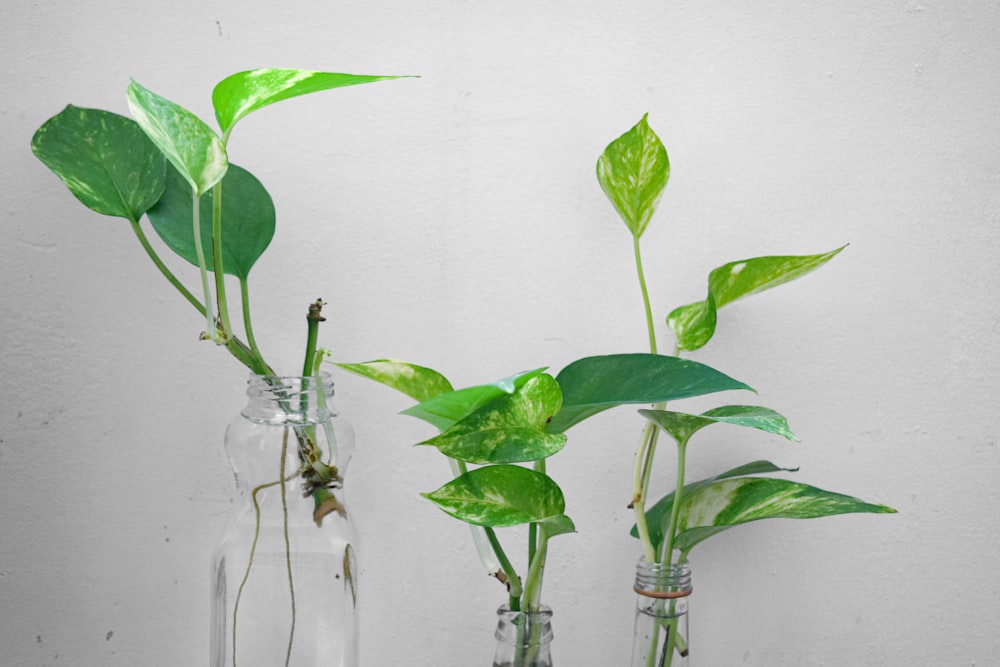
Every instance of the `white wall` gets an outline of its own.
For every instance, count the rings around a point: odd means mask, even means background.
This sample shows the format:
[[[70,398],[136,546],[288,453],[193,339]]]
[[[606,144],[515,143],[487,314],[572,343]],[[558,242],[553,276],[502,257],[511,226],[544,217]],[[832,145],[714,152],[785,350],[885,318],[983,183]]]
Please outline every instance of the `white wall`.
[[[130,77],[210,118],[209,93],[216,80],[245,68],[275,66],[423,76],[304,98],[244,120],[232,142],[232,157],[264,180],[279,207],[279,235],[253,276],[257,332],[266,351],[292,372],[303,342],[302,307],[320,295],[330,302],[324,341],[345,361],[394,356],[436,367],[464,385],[597,353],[641,350],[645,340],[628,236],[593,179],[593,165],[603,147],[647,112],[669,149],[675,174],[643,248],[657,312],[703,297],[706,272],[725,261],[762,254],[816,252],[851,243],[831,265],[801,282],[723,310],[721,335],[696,357],[755,385],[763,402],[786,413],[803,442],[795,446],[721,429],[692,452],[692,476],[761,456],[801,468],[797,479],[896,506],[900,514],[763,524],[739,529],[696,550],[692,629],[696,667],[834,665],[1000,665],[997,538],[998,216],[1000,209],[1000,8],[994,2],[563,2],[483,1],[263,2],[94,0],[10,2],[2,24],[0,126],[4,243],[0,244],[0,665],[171,666],[206,664],[209,548],[230,506],[230,479],[220,444],[224,425],[242,405],[243,370],[221,351],[195,339],[203,323],[147,263],[125,224],[85,211],[29,152],[32,131],[67,103],[127,112],[124,91]],[[409,403],[386,389],[338,375],[340,402],[362,441],[349,476],[349,499],[364,540],[363,656],[367,667],[488,665],[495,610],[505,596],[480,570],[462,527],[416,495],[444,483],[448,471],[436,452],[408,447],[429,433],[420,423],[394,414]],[[553,543],[544,596],[555,611],[559,665],[618,666],[627,660],[637,544],[628,537],[629,470],[638,417],[624,408],[573,430],[569,447],[549,464],[581,531]],[[670,485],[665,456],[660,488]]]

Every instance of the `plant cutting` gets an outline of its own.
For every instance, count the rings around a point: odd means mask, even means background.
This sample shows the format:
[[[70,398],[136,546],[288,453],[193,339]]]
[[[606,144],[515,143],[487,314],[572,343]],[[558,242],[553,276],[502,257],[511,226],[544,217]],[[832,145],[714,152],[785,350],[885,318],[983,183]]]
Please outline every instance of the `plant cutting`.
[[[752,461],[696,482],[685,481],[687,447],[693,436],[709,426],[725,424],[755,429],[797,441],[784,416],[769,408],[753,405],[725,405],[697,414],[666,410],[668,402],[726,391],[752,390],[750,386],[708,366],[678,355],[702,347],[714,334],[719,308],[736,300],[795,279],[825,264],[843,249],[807,256],[765,256],[729,263],[711,272],[707,299],[672,310],[667,321],[678,337],[673,356],[659,353],[638,241],[648,225],[670,174],[666,150],[645,119],[606,148],[597,165],[598,180],[632,234],[636,269],[646,317],[650,352],[590,356],[571,363],[553,377],[538,369],[491,384],[457,390],[438,372],[415,364],[387,359],[338,366],[406,393],[420,403],[404,411],[437,427],[440,434],[418,444],[436,446],[451,462],[454,479],[440,489],[422,494],[447,513],[473,526],[474,539],[483,564],[507,589],[508,603],[500,609],[496,667],[545,667],[552,664],[548,648],[548,616],[540,621],[531,615],[548,610],[539,601],[549,538],[575,530],[565,513],[563,494],[547,474],[547,459],[565,446],[567,429],[606,410],[626,404],[652,406],[639,411],[646,423],[635,457],[633,498],[629,502],[637,521],[632,533],[641,540],[644,554],[637,571],[636,591],[639,596],[633,666],[662,667],[686,660],[688,653],[686,622],[687,597],[691,590],[687,554],[699,543],[736,525],[769,518],[812,518],[848,513],[887,513],[893,509],[765,474],[795,471],[767,461]],[[646,508],[659,433],[670,435],[677,445],[676,489]],[[528,549],[525,568],[515,568],[497,539],[496,528],[527,525]],[[521,650],[507,650],[503,642],[511,626],[517,630],[511,642]]]
[[[317,345],[324,301],[303,304],[305,343],[300,375],[278,375],[261,352],[251,320],[249,273],[269,245],[275,232],[276,211],[268,191],[249,171],[230,162],[230,143],[235,126],[250,114],[278,102],[321,91],[398,78],[289,69],[256,69],[233,74],[216,84],[211,96],[219,131],[182,106],[155,93],[133,80],[127,88],[127,100],[133,119],[104,110],[68,106],[37,129],[31,141],[34,154],[59,177],[78,200],[97,213],[125,219],[154,266],[205,321],[201,338],[225,349],[250,371],[249,404],[227,430],[227,449],[233,461],[242,500],[214,557],[212,656],[213,667],[335,664],[356,666],[354,537],[339,490],[352,444],[349,430],[331,409],[332,381],[318,370],[324,353]],[[144,217],[166,247],[197,268],[197,286],[189,288],[159,255],[140,220]],[[227,276],[238,286],[240,310],[234,312]]]
[[[725,405],[697,414],[666,409],[666,402],[656,402],[651,408],[638,411],[647,420],[635,454],[632,506],[636,521],[631,533],[641,541],[644,555],[637,569],[636,589],[638,600],[632,666],[664,667],[687,657],[686,598],[690,593],[689,553],[696,545],[734,526],[767,518],[814,518],[849,513],[893,513],[894,509],[785,479],[760,475],[794,471],[766,461],[749,462],[699,481],[686,481],[687,448],[693,436],[719,423],[751,428],[797,441],[784,417],[770,408],[752,405]],[[609,144],[597,162],[597,180],[632,236],[636,270],[643,304],[650,351],[656,354],[658,345],[642,261],[640,239],[651,220],[671,173],[667,151],[644,117],[633,128]],[[675,335],[674,356],[703,347],[714,336],[720,308],[741,298],[781,285],[823,266],[842,251],[843,247],[819,254],[803,256],[763,256],[726,263],[710,272],[706,299],[673,309],[665,320]],[[676,444],[675,489],[646,508],[659,433],[666,433]]]

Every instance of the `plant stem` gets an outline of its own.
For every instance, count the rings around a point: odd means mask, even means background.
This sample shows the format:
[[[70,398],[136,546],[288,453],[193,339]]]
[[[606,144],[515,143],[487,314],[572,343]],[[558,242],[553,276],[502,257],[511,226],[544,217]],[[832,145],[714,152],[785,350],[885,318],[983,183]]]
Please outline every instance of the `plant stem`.
[[[529,612],[539,611],[541,591],[547,552],[548,537],[544,525],[539,524],[537,528],[538,532],[538,543],[534,556],[530,562],[527,576],[524,587],[524,605]]]
[[[314,369],[314,362],[316,354],[319,323],[326,320],[321,314],[324,303],[321,299],[317,299],[314,303],[310,304],[307,316],[307,340],[302,374],[305,376],[310,376]]]
[[[180,292],[182,296],[204,316],[206,312],[205,306],[182,284],[166,266],[159,257],[151,245],[137,220],[130,220],[132,228],[140,243],[148,256],[164,277]]]
[[[687,439],[677,442],[677,476],[676,487],[667,530],[665,534],[661,554],[663,561],[668,563],[672,561],[673,544],[679,516],[681,503],[683,499],[686,463],[686,453]]]
[[[251,352],[255,358],[262,361],[262,356],[260,352],[253,333],[249,303],[249,293],[247,280],[244,278],[240,278],[242,313],[247,341]],[[313,374],[319,373],[315,368]]]
[[[222,327],[223,338],[227,339],[232,336],[232,329],[229,318],[225,284],[224,262],[222,249],[222,183],[221,181],[213,187],[212,230],[212,247],[213,267],[218,309],[218,319]]]
[[[650,350],[651,354],[657,354],[657,345],[654,325],[651,308],[641,257],[639,238],[636,234],[633,239],[635,262],[637,273],[642,295],[646,319]]]
[[[506,555],[493,529],[489,527],[483,527],[486,536],[494,552],[507,579],[508,590],[510,607],[512,611],[520,611],[522,590],[521,581],[510,561]]]
[[[200,197],[197,190],[192,189],[192,215],[194,239],[204,297],[204,303],[206,322],[206,328],[205,335],[214,342],[220,344],[224,342],[220,337],[213,318],[213,302],[207,274],[207,266],[201,236],[200,213]]]

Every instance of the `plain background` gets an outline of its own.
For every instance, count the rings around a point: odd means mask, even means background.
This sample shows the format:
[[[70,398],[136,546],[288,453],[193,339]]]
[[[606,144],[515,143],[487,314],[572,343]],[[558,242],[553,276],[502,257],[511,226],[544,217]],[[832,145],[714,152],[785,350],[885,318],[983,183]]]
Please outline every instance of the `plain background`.
[[[275,365],[294,373],[303,343],[305,306],[320,295],[330,303],[322,341],[344,362],[391,356],[438,368],[461,386],[541,365],[557,370],[582,355],[644,350],[644,326],[628,235],[595,182],[594,163],[606,144],[647,114],[669,150],[674,175],[642,247],[664,348],[670,335],[661,319],[674,306],[704,298],[707,271],[727,261],[764,254],[806,254],[852,244],[827,267],[799,282],[725,308],[716,340],[693,356],[757,387],[760,402],[787,414],[801,444],[720,427],[691,446],[692,478],[760,457],[800,469],[795,479],[895,506],[900,514],[763,523],[736,529],[693,552],[692,666],[1000,665],[998,539],[998,223],[1000,219],[1000,5],[991,1],[540,2],[448,0],[148,3],[23,1],[5,7],[0,48],[3,235],[0,255],[0,664],[11,667],[201,665],[208,660],[208,560],[231,503],[231,480],[221,443],[224,426],[242,406],[244,371],[226,353],[196,339],[204,323],[152,268],[124,222],[88,212],[28,150],[32,132],[67,103],[127,113],[124,91],[130,76],[210,120],[210,88],[227,74],[256,67],[294,67],[361,73],[422,75],[303,98],[261,112],[240,123],[230,156],[264,181],[278,206],[279,233],[251,277],[258,338]],[[482,573],[463,527],[417,495],[447,481],[447,468],[437,451],[409,446],[431,434],[423,423],[395,414],[411,403],[401,394],[337,373],[339,403],[360,441],[348,478],[348,499],[362,537],[364,665],[448,667],[489,664],[500,587]],[[622,408],[574,429],[568,447],[548,464],[580,532],[552,541],[544,598],[555,610],[557,664],[602,667],[627,663],[632,623],[631,580],[640,549],[627,535],[630,462],[641,419]],[[656,492],[671,487],[670,457],[664,449]],[[170,262],[192,284],[191,268]]]

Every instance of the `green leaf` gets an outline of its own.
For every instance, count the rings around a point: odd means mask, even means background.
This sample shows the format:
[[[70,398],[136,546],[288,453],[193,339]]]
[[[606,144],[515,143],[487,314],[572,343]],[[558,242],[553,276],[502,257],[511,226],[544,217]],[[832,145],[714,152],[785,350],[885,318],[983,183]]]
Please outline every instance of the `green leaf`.
[[[714,476],[686,484],[683,489],[685,495],[696,489],[718,480],[739,477],[780,472],[796,472],[799,468],[781,468],[766,460],[758,460],[729,470]],[[654,548],[658,550],[663,540],[670,512],[673,506],[674,492],[670,492],[645,510],[647,525]],[[638,538],[638,529],[634,524],[630,533],[633,537]]]
[[[561,432],[599,412],[619,405],[651,403],[674,400],[728,390],[753,390],[748,386],[704,364],[671,356],[636,353],[588,357],[575,361],[562,370],[556,377],[563,393],[563,408],[546,430],[553,432]]]
[[[220,81],[213,90],[212,99],[219,125],[224,133],[228,133],[237,122],[252,112],[276,102],[314,92],[384,80],[403,78],[398,76],[376,76],[323,72],[294,69],[255,69],[234,74]]]
[[[647,114],[637,124],[607,146],[597,163],[597,178],[603,190],[633,235],[637,239],[643,234],[654,212],[658,201],[669,179],[670,167],[667,153],[660,140],[647,123]]]
[[[223,143],[211,128],[188,110],[148,90],[133,80],[127,90],[129,107],[136,120],[147,135],[185,179],[198,196],[202,195],[222,179],[227,169],[228,160]]]
[[[787,440],[798,441],[797,437],[789,429],[786,418],[772,409],[758,406],[730,405],[712,409],[700,415],[696,415],[664,410],[639,410],[640,414],[657,425],[669,434],[678,442],[687,442],[694,433],[707,426],[717,423],[725,423],[753,428],[785,437]]]
[[[805,256],[765,256],[728,263],[713,270],[709,275],[708,295],[705,301],[697,302],[676,308],[667,316],[667,323],[675,332],[679,349],[691,351],[701,348],[713,337],[717,322],[717,309],[746,296],[752,295],[793,280],[823,265],[843,250],[845,245],[830,252]]]
[[[546,518],[539,523],[544,526],[546,533],[546,537],[550,539],[558,535],[577,532],[574,522],[569,516],[563,514],[557,516]]]
[[[436,395],[401,413],[424,420],[443,431],[472,412],[493,400],[505,394],[510,394],[533,377],[542,373],[546,369],[540,368],[511,376],[489,384],[475,386]]]
[[[437,395],[453,391],[451,383],[441,374],[431,369],[397,360],[383,359],[360,363],[336,363],[335,365],[348,371],[375,381],[394,389],[418,401],[426,401]]]
[[[558,411],[561,404],[560,387],[550,375],[541,374],[527,381],[512,394],[502,395],[465,417],[436,437],[418,444],[436,446],[445,456],[475,464],[524,462],[544,459],[558,452],[566,443],[566,435],[546,433],[543,429]]]
[[[683,551],[688,551],[700,542],[731,527],[758,520],[777,518],[806,519],[850,513],[895,513],[895,509],[879,504],[872,504],[853,497],[786,480],[751,477],[716,481],[696,489],[682,498],[677,537],[674,545]]]
[[[433,492],[421,494],[447,513],[467,523],[489,527],[506,527],[540,521],[563,514],[565,506],[563,494],[556,483],[544,474],[515,465],[494,465],[471,470]]]
[[[252,267],[271,242],[275,229],[275,210],[271,198],[261,183],[249,172],[236,165],[231,165],[222,181],[222,238],[223,272],[246,280]],[[181,175],[172,166],[168,171],[167,184],[162,198],[147,214],[154,229],[167,246],[193,265],[198,266],[192,220],[192,192]],[[215,193],[214,188],[200,198],[201,220],[211,220]],[[212,232],[210,224],[201,224],[202,248],[212,248]],[[209,263],[207,268],[210,272],[213,265]]]
[[[166,160],[133,120],[110,112],[69,106],[42,125],[32,137],[32,152],[62,180],[76,198],[92,210],[105,215],[120,217],[136,222],[160,197],[164,188]]]

